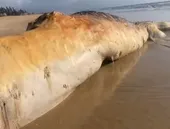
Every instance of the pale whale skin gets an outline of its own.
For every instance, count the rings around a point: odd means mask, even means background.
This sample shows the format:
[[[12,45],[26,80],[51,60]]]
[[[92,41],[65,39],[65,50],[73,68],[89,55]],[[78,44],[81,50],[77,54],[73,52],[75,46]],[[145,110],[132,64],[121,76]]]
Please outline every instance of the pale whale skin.
[[[112,17],[108,14],[100,14],[95,16],[93,15],[65,15],[61,13],[52,12],[37,27],[28,31],[20,35],[12,36],[8,36],[0,38],[0,67],[1,71],[0,80],[0,129],[15,129],[23,126],[43,115],[65,99],[69,94],[73,92],[76,87],[82,83],[89,77],[93,75],[97,71],[98,71],[104,59],[111,56],[114,61],[142,47],[150,37],[151,31],[155,36],[155,33],[164,37],[164,33],[158,29],[156,25],[148,25],[138,24],[136,25],[125,20]]]

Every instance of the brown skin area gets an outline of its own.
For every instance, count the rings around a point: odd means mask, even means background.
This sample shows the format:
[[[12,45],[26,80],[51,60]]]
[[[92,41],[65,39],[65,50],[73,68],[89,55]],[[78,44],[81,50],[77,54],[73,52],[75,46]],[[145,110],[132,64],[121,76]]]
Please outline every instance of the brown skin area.
[[[0,78],[1,84],[5,83],[10,82],[10,80],[19,76],[23,76],[25,72],[34,71],[35,68],[40,67],[40,65],[53,60],[60,60],[66,58],[66,57],[75,53],[82,47],[82,44],[85,48],[99,44],[105,40],[106,36],[110,34],[109,29],[111,25],[113,29],[119,31],[125,29],[131,31],[135,33],[143,28],[136,28],[132,26],[127,26],[126,22],[121,24],[118,22],[113,20],[111,21],[94,19],[89,16],[77,16],[75,17],[58,13],[54,13],[56,14],[51,15],[48,20],[47,20],[42,24],[37,29],[29,31],[19,35],[13,36],[9,36],[0,38],[0,57],[1,61],[0,68],[3,74]],[[116,38],[115,30],[115,38],[116,40],[119,36]],[[124,54],[117,56],[124,56]]]

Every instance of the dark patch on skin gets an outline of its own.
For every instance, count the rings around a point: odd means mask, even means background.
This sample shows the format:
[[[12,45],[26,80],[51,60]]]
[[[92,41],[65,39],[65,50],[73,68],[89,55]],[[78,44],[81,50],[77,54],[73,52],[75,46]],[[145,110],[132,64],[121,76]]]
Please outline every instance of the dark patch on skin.
[[[120,51],[119,56],[119,58],[122,54],[122,51]]]
[[[97,52],[99,55],[103,55],[102,54],[98,49]]]
[[[107,13],[94,11],[79,11],[81,12],[77,12],[70,15],[72,16],[81,15],[89,15],[97,18],[98,19],[113,20],[115,20],[121,22],[128,22],[126,19],[118,16]]]
[[[50,71],[48,67],[46,66],[44,69],[44,78],[46,79],[50,77]]]
[[[20,92],[16,83],[14,83],[12,89],[10,90],[8,90],[11,97],[12,98],[14,99],[14,103],[15,107],[16,118],[19,118],[20,114],[20,104],[21,92]]]
[[[10,129],[9,119],[8,118],[7,111],[6,107],[7,109],[6,104],[4,101],[1,101],[0,104],[0,108],[2,117],[2,121],[3,121],[5,127],[3,128],[6,129]]]
[[[26,30],[27,31],[32,30],[38,28],[40,24],[41,24],[47,19],[49,19],[47,18],[51,15],[54,15],[55,11],[51,11],[53,12],[45,13],[41,15],[33,21],[28,23]]]
[[[32,92],[32,96],[36,95],[35,94],[33,90]]]
[[[65,84],[64,83],[63,88],[67,89],[68,87],[69,86]]]
[[[147,26],[147,25],[155,22],[152,21],[139,21],[135,22],[132,22],[136,25],[142,25]]]
[[[91,49],[88,50],[91,52]]]
[[[27,27],[26,30],[26,31],[34,29],[36,29],[42,22],[46,20],[49,14],[50,13],[45,13],[41,15],[36,19],[35,20],[34,22],[29,22]],[[52,11],[51,13],[53,13]]]
[[[44,79],[46,79],[48,84],[49,89],[51,90],[51,77],[50,70],[48,66],[47,65],[44,69]]]
[[[18,89],[17,83],[16,85],[14,82],[12,89],[7,91],[9,91],[11,97],[17,100],[20,99],[21,95],[21,93]]]
[[[113,63],[113,58],[111,57],[106,57],[102,63],[101,67],[102,66],[103,66],[107,65],[111,63]]]
[[[7,46],[3,44],[0,45],[8,52],[12,51],[10,50],[12,49]]]

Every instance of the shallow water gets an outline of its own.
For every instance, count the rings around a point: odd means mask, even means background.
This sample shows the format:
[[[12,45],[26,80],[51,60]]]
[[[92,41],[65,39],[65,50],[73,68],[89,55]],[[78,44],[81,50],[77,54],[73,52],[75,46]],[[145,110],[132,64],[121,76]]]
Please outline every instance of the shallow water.
[[[161,9],[159,10],[146,10],[140,11],[136,10],[132,11],[120,12],[122,11],[118,12],[118,11],[107,10],[103,11],[106,12],[118,15],[123,17],[131,21],[147,21],[147,20],[151,21],[149,20],[153,21],[151,20],[156,21],[170,21],[170,15],[169,17],[170,11],[170,9]]]

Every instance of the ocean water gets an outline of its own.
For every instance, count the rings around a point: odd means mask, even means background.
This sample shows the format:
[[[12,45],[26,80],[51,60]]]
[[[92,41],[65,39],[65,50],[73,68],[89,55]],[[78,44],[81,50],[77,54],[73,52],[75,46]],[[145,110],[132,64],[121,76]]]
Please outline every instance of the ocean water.
[[[105,12],[106,12],[120,16],[125,18],[131,21],[149,21],[147,20],[152,21],[170,21],[170,9],[164,8],[160,9],[148,10],[148,9],[140,11],[141,10],[134,10],[136,9],[132,10],[133,9],[124,11],[107,10],[102,10]]]

